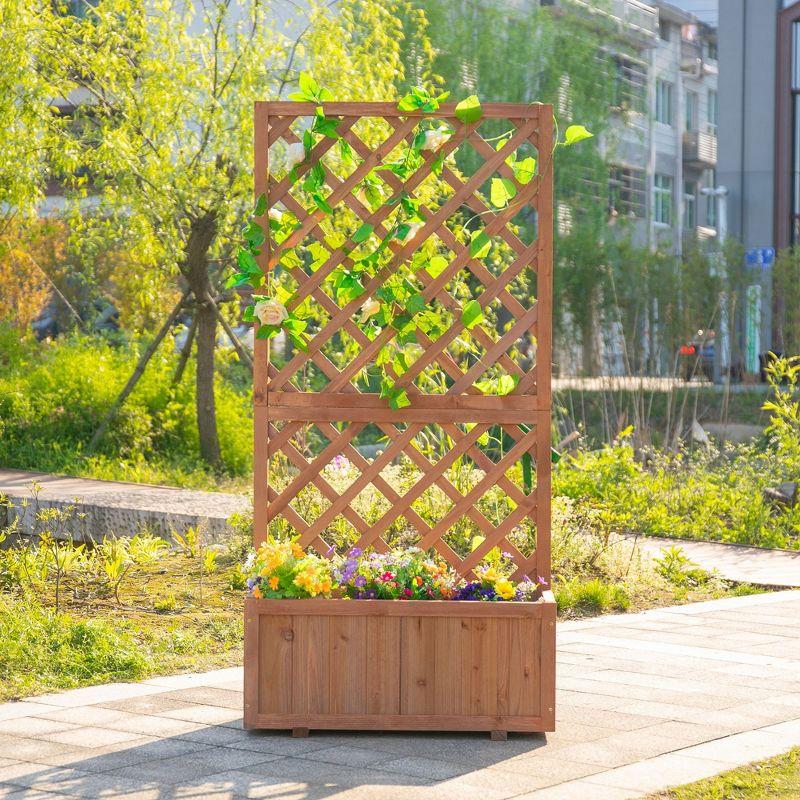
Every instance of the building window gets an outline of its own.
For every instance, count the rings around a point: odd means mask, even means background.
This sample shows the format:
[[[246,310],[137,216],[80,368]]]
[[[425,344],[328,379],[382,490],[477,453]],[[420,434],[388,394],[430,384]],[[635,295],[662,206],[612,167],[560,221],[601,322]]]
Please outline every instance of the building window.
[[[717,198],[713,196],[706,196],[706,226],[710,228],[717,228],[718,223],[717,210]],[[707,186],[710,188],[716,188],[716,170],[708,170]]]
[[[697,188],[696,182],[692,181],[684,181],[683,209],[683,224],[685,229],[690,229],[695,228],[697,223],[696,218]]]
[[[654,175],[654,222],[667,225],[672,225],[673,205],[673,177],[661,174]]]
[[[670,41],[671,26],[669,22],[663,19],[659,19],[659,30],[660,38],[665,41]]]
[[[696,92],[687,90],[685,98],[685,131],[697,131],[698,103],[698,96]]]
[[[718,46],[716,40],[705,40],[705,56],[708,60],[712,60],[714,61],[718,60]]]
[[[716,90],[708,90],[708,131],[716,136],[717,131],[718,117],[718,98]]]
[[[658,79],[656,83],[656,103],[655,116],[657,121],[664,124],[669,125],[673,125],[673,84],[667,81]]]
[[[647,106],[647,67],[645,63],[617,54],[614,58],[614,104],[617,108],[638,113],[645,113]]]
[[[609,210],[621,217],[634,218],[644,218],[646,214],[646,175],[645,170],[616,165],[611,165],[609,176]]]

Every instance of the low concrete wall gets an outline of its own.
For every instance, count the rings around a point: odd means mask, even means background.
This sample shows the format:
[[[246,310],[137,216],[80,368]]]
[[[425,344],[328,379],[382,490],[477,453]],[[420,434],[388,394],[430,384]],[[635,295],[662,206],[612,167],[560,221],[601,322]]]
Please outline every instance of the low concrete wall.
[[[225,537],[231,531],[226,521],[232,514],[249,510],[250,502],[245,495],[194,491],[158,486],[81,479],[10,470],[0,470],[0,495],[5,496],[9,504],[0,511],[0,524],[10,524],[16,517],[21,533],[39,532],[47,526],[36,517],[44,509],[74,510],[65,522],[55,526],[64,530],[53,531],[80,541],[97,541],[108,535],[130,536],[144,529],[169,540],[174,530],[181,534],[191,527],[202,526],[207,542]]]

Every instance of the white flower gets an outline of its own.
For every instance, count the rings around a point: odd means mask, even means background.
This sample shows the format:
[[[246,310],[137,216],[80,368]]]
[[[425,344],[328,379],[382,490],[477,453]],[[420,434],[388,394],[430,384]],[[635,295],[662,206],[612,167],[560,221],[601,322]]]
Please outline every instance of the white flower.
[[[451,134],[447,128],[441,127],[435,129],[431,129],[425,132],[424,142],[421,146],[420,150],[434,151],[440,148],[449,138]]]
[[[409,224],[409,228],[407,232],[403,238],[404,241],[413,239],[422,228],[424,224],[423,222],[415,222]]]
[[[273,220],[280,223],[283,215],[283,211],[277,207],[273,207],[269,209],[268,214],[269,219]]]
[[[254,307],[254,313],[263,325],[278,326],[288,317],[288,312],[284,305],[276,300],[272,299],[258,301]]]
[[[296,142],[288,145],[284,155],[284,166],[287,172],[291,171],[296,165],[304,161],[306,157],[305,148],[302,142]]]
[[[372,297],[370,297],[361,305],[361,321],[363,322],[380,311],[380,305],[379,301]]]

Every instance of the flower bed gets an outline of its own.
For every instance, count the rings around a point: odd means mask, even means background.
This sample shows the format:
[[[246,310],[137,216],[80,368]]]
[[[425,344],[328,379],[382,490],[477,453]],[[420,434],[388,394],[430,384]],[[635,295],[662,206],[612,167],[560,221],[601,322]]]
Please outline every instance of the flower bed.
[[[495,549],[475,571],[476,579],[468,581],[460,577],[442,558],[427,554],[417,548],[397,549],[382,553],[354,548],[344,556],[336,556],[332,551],[326,558],[306,552],[295,541],[274,539],[270,537],[259,548],[246,565],[250,595],[256,599],[325,598],[343,598],[363,600],[535,601],[547,585],[542,578],[535,582],[526,577],[517,584],[508,577],[513,569],[513,561]]]

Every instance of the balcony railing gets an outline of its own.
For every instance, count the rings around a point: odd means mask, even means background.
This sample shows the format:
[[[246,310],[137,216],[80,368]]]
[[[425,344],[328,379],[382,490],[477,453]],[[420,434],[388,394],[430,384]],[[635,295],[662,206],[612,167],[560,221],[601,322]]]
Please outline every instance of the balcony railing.
[[[699,131],[688,131],[683,134],[683,162],[700,169],[714,168],[717,163],[717,137],[714,133]]]

